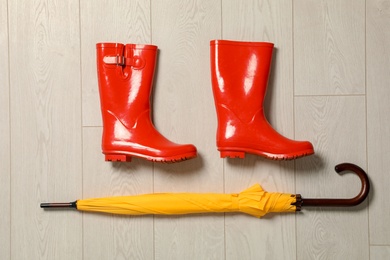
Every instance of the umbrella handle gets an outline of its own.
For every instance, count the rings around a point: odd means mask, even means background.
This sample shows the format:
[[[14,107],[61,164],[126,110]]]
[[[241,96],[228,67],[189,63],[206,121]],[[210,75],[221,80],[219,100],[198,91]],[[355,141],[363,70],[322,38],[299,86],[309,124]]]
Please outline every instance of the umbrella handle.
[[[369,193],[370,188],[370,184],[369,179],[365,171],[358,166],[354,164],[348,163],[343,163],[335,166],[335,171],[340,174],[346,171],[350,171],[356,174],[360,178],[361,182],[361,189],[358,195],[352,198],[345,199],[333,198],[302,198],[301,194],[296,194],[297,200],[295,204],[297,207],[297,211],[301,211],[300,210],[302,206],[312,206],[335,207],[347,207],[359,205],[361,203],[365,200]]]

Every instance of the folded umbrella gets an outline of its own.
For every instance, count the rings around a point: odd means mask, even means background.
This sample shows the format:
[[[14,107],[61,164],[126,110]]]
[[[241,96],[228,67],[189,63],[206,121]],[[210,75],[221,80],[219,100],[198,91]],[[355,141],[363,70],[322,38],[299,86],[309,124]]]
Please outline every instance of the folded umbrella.
[[[264,191],[260,185],[256,184],[240,193],[236,194],[198,193],[160,193],[131,196],[126,196],[103,198],[95,198],[75,201],[72,205],[81,211],[89,211],[118,214],[137,215],[151,214],[166,215],[174,214],[174,215],[195,213],[214,212],[243,212],[258,217],[264,216],[267,212],[273,212],[296,211],[296,206],[292,205],[297,201],[294,194],[269,193]]]
[[[214,212],[239,212],[248,214],[259,218],[271,212],[291,212],[300,211],[302,206],[354,206],[360,204],[367,196],[369,192],[369,181],[366,173],[359,167],[352,164],[344,163],[336,166],[336,171],[340,173],[346,170],[352,171],[358,175],[362,183],[362,187],[360,193],[355,197],[351,199],[305,199],[299,194],[293,194],[270,192],[264,191],[260,185],[256,184],[249,188],[239,193],[226,194],[212,193],[158,193],[141,195],[86,199],[67,203],[42,203],[41,208],[75,208],[81,211],[87,211],[116,214],[135,215],[155,214],[162,215],[175,215]]]

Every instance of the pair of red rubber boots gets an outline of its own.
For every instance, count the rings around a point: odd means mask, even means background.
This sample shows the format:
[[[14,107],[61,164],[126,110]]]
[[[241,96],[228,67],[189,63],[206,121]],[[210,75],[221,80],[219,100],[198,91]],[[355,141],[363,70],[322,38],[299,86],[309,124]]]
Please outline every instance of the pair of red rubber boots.
[[[314,153],[312,143],[305,141],[296,141],[286,138],[275,131],[264,116],[263,103],[266,92],[273,48],[273,43],[255,42],[244,42],[220,40],[214,40],[210,42],[211,52],[211,70],[212,86],[218,121],[217,138],[217,147],[222,158],[227,157],[235,157],[244,158],[246,152],[272,159],[293,159]],[[169,140],[157,131],[151,120],[151,109],[150,98],[156,62],[157,46],[151,45],[108,43],[97,43],[97,66],[101,108],[103,123],[102,148],[106,161],[131,161],[131,157],[138,157],[153,161],[164,162],[175,162],[190,159],[197,156],[197,151],[195,146],[191,144],[177,144]]]

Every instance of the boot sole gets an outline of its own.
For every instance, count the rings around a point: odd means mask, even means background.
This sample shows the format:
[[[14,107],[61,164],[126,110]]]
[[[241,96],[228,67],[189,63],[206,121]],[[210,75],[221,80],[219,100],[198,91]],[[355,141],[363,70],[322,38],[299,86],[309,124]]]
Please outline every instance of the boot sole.
[[[145,159],[149,161],[155,162],[168,163],[173,163],[188,160],[197,157],[197,154],[192,152],[193,153],[187,153],[173,156],[163,157],[155,157],[153,156],[136,153],[126,152],[104,152],[105,157],[105,161],[120,162],[131,162],[133,156],[134,157]]]
[[[219,146],[218,151],[220,151],[220,157],[223,158],[241,158],[241,159],[245,158],[245,154],[247,153],[261,156],[262,157],[273,160],[291,160],[295,159],[314,154],[314,150],[311,149],[305,150],[298,152],[286,154],[275,154],[258,150],[249,149],[243,148],[237,148],[233,147],[225,148],[220,148]]]

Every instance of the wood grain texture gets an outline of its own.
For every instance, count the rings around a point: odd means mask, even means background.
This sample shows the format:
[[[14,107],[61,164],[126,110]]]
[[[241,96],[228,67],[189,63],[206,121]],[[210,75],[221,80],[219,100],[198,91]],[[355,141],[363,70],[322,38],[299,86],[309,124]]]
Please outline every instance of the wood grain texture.
[[[365,94],[365,26],[365,0],[323,0],[319,1],[315,0],[299,0],[294,2],[294,69],[296,72],[294,76],[295,94],[300,95],[323,95],[346,94]]]
[[[313,141],[316,155],[298,160],[296,164],[297,171],[296,180],[296,191],[304,197],[337,197],[346,198],[355,196],[360,190],[360,179],[351,174],[340,176],[333,170],[335,165],[344,162],[350,162],[358,165],[366,170],[366,132],[364,127],[365,117],[365,96],[341,96],[339,97],[301,97],[295,99],[295,105],[296,133],[306,132],[309,139]],[[303,213],[297,215],[297,259],[368,259],[369,255],[368,236],[368,222],[367,201],[360,206],[354,208],[324,209],[320,208],[304,209]],[[296,137],[301,137],[300,133]]]
[[[387,193],[390,182],[388,175],[390,164],[388,158],[390,154],[390,125],[389,121],[390,105],[390,88],[389,90],[390,81],[390,1],[377,1],[367,1],[367,105],[368,121],[367,119],[368,142],[368,159],[369,171],[374,188],[371,194],[370,209],[370,242],[373,244],[390,244],[390,204]]]
[[[5,259],[10,259],[11,250],[10,249],[11,245],[10,240],[11,233],[10,232],[11,219],[10,210],[10,169],[10,112],[9,105],[10,100],[9,87],[9,66],[8,43],[8,8],[7,1],[3,0],[0,3],[0,60],[1,64],[0,71],[0,199],[1,218],[0,225],[0,258]]]
[[[389,259],[390,233],[388,191],[389,182],[390,112],[390,0],[267,0],[223,1],[189,0],[184,1],[56,0],[0,0],[0,259],[295,259]],[[276,130],[289,138],[312,141],[316,155],[292,161],[276,162],[249,155],[244,159],[220,159],[214,142],[217,123],[210,79],[209,40],[220,39],[275,42],[275,46],[265,108],[267,117]],[[153,117],[157,130],[176,143],[193,143],[198,147],[199,158],[175,164],[158,164],[135,158],[129,163],[105,163],[100,146],[102,128],[96,70],[95,46],[96,42],[149,43],[158,45],[159,49],[153,96]],[[119,216],[68,211],[44,211],[38,207],[41,201],[70,201],[74,199],[157,192],[239,192],[257,182],[269,191],[300,193],[305,197],[351,197],[359,190],[360,181],[352,174],[337,176],[333,167],[340,162],[353,162],[368,172],[372,186],[369,201],[355,208],[306,208],[299,214],[272,214],[261,219],[239,214],[208,214],[185,216]]]
[[[274,128],[282,134],[294,138],[293,115],[292,31],[292,7],[291,2],[281,1],[222,1],[222,18],[223,38],[245,41],[267,41],[275,43],[274,53],[272,62],[271,73],[265,101],[265,109],[267,116]],[[238,215],[233,217],[226,217],[225,223],[226,235],[226,259],[295,259],[295,237],[294,214],[290,215],[272,216],[260,220],[247,216]],[[236,159],[225,159],[225,192],[236,192],[244,189],[258,182],[267,190],[294,193],[294,170],[292,162],[281,162],[271,161],[248,154],[244,160]]]
[[[100,0],[98,1],[81,1],[81,49],[83,96],[83,126],[101,126],[101,118],[98,87],[96,73],[96,42],[151,43],[150,12],[150,1],[143,0],[137,1],[112,1]],[[84,214],[84,259],[152,259],[154,254],[153,241],[153,217],[125,217]],[[101,128],[91,128],[84,128],[84,162],[83,167],[84,186],[83,184],[84,197],[103,197],[107,196],[149,193],[153,193],[153,164],[145,161],[134,158],[131,163],[110,163],[104,161],[104,157],[101,153]]]
[[[390,246],[371,246],[370,249],[370,259],[373,260],[390,259]]]
[[[101,42],[109,42],[151,44],[150,11],[150,0],[123,1],[119,0],[87,0],[85,1],[80,1],[81,39],[82,84],[83,104],[83,126],[101,126],[102,122],[100,112],[100,105],[97,78],[96,53],[96,43]]]
[[[223,192],[223,165],[215,148],[215,132],[216,120],[211,87],[209,56],[209,41],[214,38],[219,37],[221,33],[220,22],[220,3],[215,1],[200,0],[182,1],[152,1],[152,40],[159,48],[158,63],[153,100],[153,111],[155,124],[158,130],[174,142],[183,143],[191,143],[196,145],[199,153],[198,158],[175,164],[167,165],[155,164],[155,191],[176,192]],[[194,216],[166,218],[162,217],[155,218],[155,249],[157,259],[224,259],[224,222],[223,215],[210,215],[208,216]]]
[[[81,215],[71,211],[67,212],[52,211],[47,213],[38,207],[42,201],[57,201],[68,200],[70,196],[81,195],[81,105],[79,29],[79,10],[78,1],[26,1],[9,1],[9,36],[10,70],[11,156],[11,246],[13,259],[78,259],[82,257],[82,244]]]
[[[154,253],[153,234],[153,216],[140,216],[136,217],[126,216],[119,216],[91,213],[84,213],[83,222],[83,237],[84,259],[153,259]],[[149,193],[153,193],[153,163],[141,159],[133,158],[132,162],[126,163],[117,163],[105,162],[101,152],[101,127],[85,127],[83,133],[83,198],[92,198],[133,195]]]

